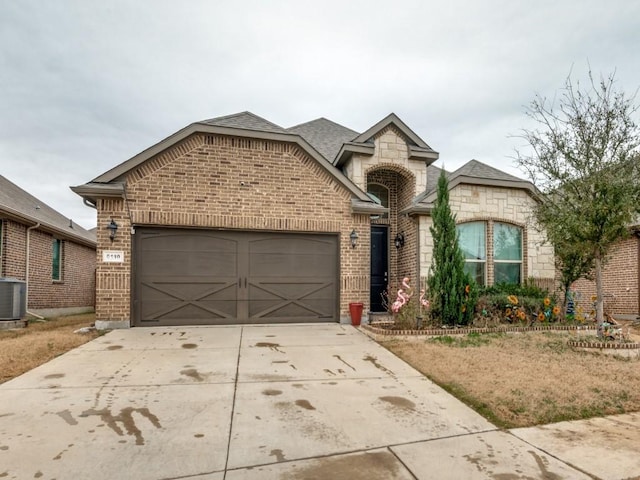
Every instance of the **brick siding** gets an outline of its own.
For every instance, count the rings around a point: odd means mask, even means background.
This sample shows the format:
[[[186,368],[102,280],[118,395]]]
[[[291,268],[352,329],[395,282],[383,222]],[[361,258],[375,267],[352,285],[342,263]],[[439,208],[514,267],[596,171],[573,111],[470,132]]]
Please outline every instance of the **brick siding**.
[[[33,309],[65,308],[72,307],[88,307],[94,305],[96,253],[94,249],[66,239],[62,241],[61,281],[52,281],[52,256],[54,235],[34,228],[29,234],[30,240],[28,296],[28,308]],[[26,255],[27,225],[9,220],[3,220],[3,239],[1,265],[1,276],[26,280]]]
[[[619,241],[612,249],[611,254],[603,268],[603,279],[605,298],[605,311],[613,314],[636,315],[640,314],[638,285],[640,274],[639,254],[640,244],[640,237],[635,236]],[[573,284],[572,289],[580,293],[579,304],[586,313],[591,310],[591,298],[595,293],[595,282],[582,279]]]
[[[122,250],[126,261],[122,264],[97,263],[96,316],[97,320],[124,321],[131,320],[131,225],[150,225],[251,230],[337,233],[339,237],[340,273],[340,317],[348,317],[348,302],[363,302],[368,310],[369,274],[369,216],[351,214],[351,193],[337,183],[327,171],[294,144],[217,135],[196,134],[170,149],[149,160],[127,174],[127,200],[102,199],[98,203],[98,233],[99,257],[104,249]],[[111,243],[104,228],[112,217],[119,226],[116,239]],[[358,234],[358,246],[352,250],[349,235],[354,228]]]

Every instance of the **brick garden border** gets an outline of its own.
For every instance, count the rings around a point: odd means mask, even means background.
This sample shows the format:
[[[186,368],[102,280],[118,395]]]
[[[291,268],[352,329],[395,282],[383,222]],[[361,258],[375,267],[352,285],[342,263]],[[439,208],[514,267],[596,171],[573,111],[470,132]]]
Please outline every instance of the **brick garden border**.
[[[396,337],[409,337],[414,339],[428,337],[448,335],[463,335],[473,333],[520,333],[540,331],[596,331],[596,327],[574,326],[561,325],[555,326],[550,325],[540,326],[503,326],[499,327],[441,328],[422,329],[392,330],[388,328],[384,328],[376,325],[390,325],[394,322],[381,322],[377,324],[362,324],[360,327],[363,331],[376,340],[383,338],[388,339]],[[569,340],[567,345],[574,348],[598,350],[625,350],[623,351],[636,350],[640,356],[640,343],[635,342],[631,343],[611,342],[593,342]]]

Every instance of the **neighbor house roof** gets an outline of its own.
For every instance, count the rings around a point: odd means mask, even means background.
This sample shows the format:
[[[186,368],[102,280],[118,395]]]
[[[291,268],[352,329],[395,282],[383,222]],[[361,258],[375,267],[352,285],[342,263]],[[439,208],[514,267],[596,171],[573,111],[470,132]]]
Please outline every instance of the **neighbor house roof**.
[[[96,247],[96,235],[86,230],[40,200],[19,187],[0,174],[0,218],[5,217],[32,226],[40,224],[39,229],[92,247]]]
[[[483,185],[487,186],[520,189],[528,191],[534,198],[538,198],[538,192],[534,185],[530,182],[514,176],[474,159],[468,162],[453,172],[445,172],[449,182],[449,190],[450,190],[461,184]],[[401,213],[428,213],[430,212],[437,197],[437,188],[438,178],[443,170],[430,164],[427,171],[427,187],[424,193],[415,198],[412,206]]]

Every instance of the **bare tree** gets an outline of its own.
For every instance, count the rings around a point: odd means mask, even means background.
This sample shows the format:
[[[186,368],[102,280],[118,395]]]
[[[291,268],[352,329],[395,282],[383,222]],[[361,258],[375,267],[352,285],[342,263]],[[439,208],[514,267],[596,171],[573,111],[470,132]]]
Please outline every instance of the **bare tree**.
[[[521,136],[532,147],[529,153],[517,152],[517,162],[529,175],[532,181],[542,193],[543,201],[535,207],[534,216],[559,255],[566,253],[578,257],[583,265],[592,265],[597,294],[596,303],[596,317],[600,336],[604,317],[603,301],[604,293],[602,269],[612,245],[629,234],[629,226],[640,211],[639,155],[640,131],[633,118],[639,109],[634,103],[635,98],[615,89],[614,73],[596,82],[589,71],[589,85],[583,90],[568,77],[559,97],[552,102],[537,94],[525,113],[535,122],[536,128],[522,130]],[[572,260],[560,258],[562,264]]]

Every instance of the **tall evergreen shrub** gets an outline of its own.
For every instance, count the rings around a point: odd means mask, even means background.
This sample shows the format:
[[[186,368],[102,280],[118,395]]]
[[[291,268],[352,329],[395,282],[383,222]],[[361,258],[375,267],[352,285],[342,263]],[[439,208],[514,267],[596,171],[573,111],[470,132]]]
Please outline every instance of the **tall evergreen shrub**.
[[[458,242],[455,217],[450,210],[448,181],[443,169],[438,180],[437,197],[432,213],[433,224],[430,229],[434,244],[432,263],[428,280],[429,294],[431,301],[431,314],[433,319],[449,325],[467,324],[472,320],[477,296],[477,288],[470,275],[464,272],[464,258]]]

